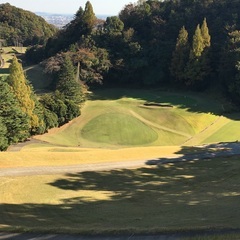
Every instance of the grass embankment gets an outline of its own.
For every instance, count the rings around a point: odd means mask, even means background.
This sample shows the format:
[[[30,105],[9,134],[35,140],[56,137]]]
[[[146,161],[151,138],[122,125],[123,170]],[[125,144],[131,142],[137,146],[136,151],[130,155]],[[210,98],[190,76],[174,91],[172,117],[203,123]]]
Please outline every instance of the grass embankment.
[[[1,178],[0,199],[0,230],[5,231],[11,230],[40,231],[49,231],[73,233],[115,233],[126,232],[137,233],[196,230],[207,229],[217,229],[240,228],[240,210],[239,206],[240,198],[240,161],[237,157],[163,165],[158,168],[152,167],[133,170],[114,170],[106,172],[86,172],[74,174],[43,176],[5,177]]]
[[[140,146],[165,146],[188,145],[193,145],[211,142],[223,141],[223,139],[235,141],[240,139],[240,132],[235,130],[240,124],[239,120],[234,122],[229,118],[218,115],[221,110],[220,105],[206,98],[202,98],[195,96],[173,93],[169,93],[151,90],[147,91],[141,90],[136,91],[113,89],[110,94],[103,91],[98,92],[99,95],[86,102],[85,106],[83,107],[81,116],[61,128],[50,130],[49,133],[36,138],[48,143],[56,146],[79,147],[95,147],[114,148]],[[229,139],[229,134],[226,130],[220,137],[220,130],[226,128],[228,123],[234,124],[234,132]],[[144,106],[146,102],[162,103],[162,106]],[[33,150],[33,146],[27,145],[24,150]],[[210,141],[209,139],[214,133],[216,136]],[[41,144],[34,146],[41,148]],[[164,107],[164,105],[172,107]]]

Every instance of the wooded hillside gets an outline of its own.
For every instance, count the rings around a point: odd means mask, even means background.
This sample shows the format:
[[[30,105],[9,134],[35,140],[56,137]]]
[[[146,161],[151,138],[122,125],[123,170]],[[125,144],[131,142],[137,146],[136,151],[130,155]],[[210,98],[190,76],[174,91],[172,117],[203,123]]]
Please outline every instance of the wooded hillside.
[[[136,3],[131,3],[127,5],[120,11],[119,16],[108,17],[104,24],[98,24],[90,2],[87,3],[85,10],[80,7],[72,21],[53,37],[49,39],[45,47],[38,50],[36,55],[36,46],[33,53],[28,56],[31,60],[41,61],[62,52],[69,53],[74,64],[81,62],[80,78],[85,81],[100,79],[105,84],[141,87],[146,86],[164,86],[201,91],[210,88],[216,87],[236,103],[240,102],[239,66],[240,22],[239,10],[240,6],[240,1],[216,0],[167,0],[163,1],[153,0],[140,0]],[[54,66],[51,58],[51,64],[46,64],[48,71],[50,65]]]
[[[0,38],[6,40],[7,44],[17,46],[22,44],[25,46],[36,44],[42,44],[50,37],[56,32],[56,28],[52,25],[48,24],[43,18],[38,16],[31,12],[12,6],[8,3],[4,4],[0,4]]]

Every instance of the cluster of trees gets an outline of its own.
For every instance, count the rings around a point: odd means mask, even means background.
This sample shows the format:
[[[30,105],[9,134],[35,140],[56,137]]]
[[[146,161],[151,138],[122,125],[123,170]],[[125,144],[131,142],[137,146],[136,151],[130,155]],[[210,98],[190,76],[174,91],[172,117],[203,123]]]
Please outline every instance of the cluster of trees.
[[[111,65],[107,49],[99,47],[95,40],[97,29],[97,23],[98,21],[93,11],[91,3],[87,2],[84,9],[80,7],[72,21],[62,29],[57,32],[53,37],[49,38],[45,45],[38,45],[31,48],[26,52],[26,61],[34,63],[38,63],[41,62],[45,69],[45,72],[52,76],[53,80],[53,89],[55,90],[59,80],[58,77],[60,68],[63,64],[63,59],[66,55],[70,58],[72,63],[78,70],[78,76],[83,85],[94,83],[101,83],[105,73],[107,73]]]
[[[25,46],[37,44],[44,44],[48,38],[54,35],[58,31],[54,26],[49,24],[42,18],[38,16],[31,12],[20,9],[10,5],[8,2],[4,4],[0,4],[0,38],[6,40],[7,45],[15,46],[19,46],[23,45]]]
[[[59,68],[63,54],[68,54],[75,66],[79,65],[81,81],[89,85],[95,82],[102,82],[104,77],[104,84],[119,85],[130,85],[138,87],[146,86],[167,85],[171,87],[178,87],[198,90],[202,90],[215,86],[222,90],[228,97],[236,103],[240,102],[239,72],[240,68],[239,59],[239,41],[240,19],[238,11],[240,5],[240,1],[216,0],[197,0],[193,1],[185,0],[138,0],[137,3],[130,3],[123,8],[118,16],[108,17],[104,23],[97,20],[90,2],[86,3],[85,9],[80,7],[73,20],[55,35],[43,46],[36,46],[27,52],[27,59],[36,62],[44,61],[46,72],[50,73],[54,79]],[[55,80],[55,87],[58,81]]]
[[[21,64],[16,57],[14,57],[10,66],[10,73],[8,77],[2,77],[0,80],[0,86],[1,90],[0,95],[0,150],[4,150],[11,144],[23,141],[31,135],[44,133],[50,128],[59,126],[67,122],[80,115],[80,108],[79,104],[81,101],[80,96],[82,91],[80,83],[76,81],[74,73],[73,65],[71,65],[71,61],[66,57],[62,68],[60,68],[58,90],[49,95],[45,95],[39,98],[35,94],[31,85],[26,78]],[[68,81],[72,83],[70,87],[67,86]]]
[[[211,70],[210,65],[209,53],[209,49],[211,46],[211,39],[208,28],[207,23],[205,18],[201,27],[198,23],[194,35],[192,39],[192,47],[190,47],[188,37],[188,33],[184,26],[180,30],[175,49],[173,53],[170,70],[172,75],[176,81],[187,86],[190,86],[199,89],[207,84],[209,75]]]

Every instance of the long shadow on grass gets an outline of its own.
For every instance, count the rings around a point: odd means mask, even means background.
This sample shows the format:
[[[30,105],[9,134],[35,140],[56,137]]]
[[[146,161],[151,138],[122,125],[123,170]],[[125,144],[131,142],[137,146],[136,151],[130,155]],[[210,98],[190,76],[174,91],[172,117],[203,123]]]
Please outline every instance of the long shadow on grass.
[[[90,98],[90,99],[95,100],[117,100],[125,97],[137,99],[145,101],[148,105],[152,103],[154,106],[159,105],[159,107],[164,107],[164,105],[171,106],[175,106],[185,109],[190,112],[201,113],[210,113],[216,115],[222,115],[234,120],[240,120],[240,113],[235,113],[236,109],[229,103],[223,102],[219,102],[211,98],[211,96],[208,97],[207,94],[192,92],[165,91],[157,89],[151,89],[147,90],[141,89],[129,89],[119,88],[117,89],[106,89],[98,90],[94,91]]]
[[[134,170],[116,170],[105,172],[86,172],[74,174],[67,174],[53,182],[48,183],[52,188],[62,192],[58,200],[60,204],[0,204],[0,226],[24,229],[41,229],[46,231],[53,230],[65,232],[71,231],[96,233],[100,231],[112,232],[117,231],[135,231],[142,232],[171,229],[211,228],[240,228],[239,187],[240,178],[239,174],[240,162],[227,159],[219,159],[217,160],[204,160],[196,162],[189,162],[163,165],[159,167],[141,168]],[[74,192],[75,196],[71,197]]]
[[[174,154],[178,154],[174,157],[170,158],[162,158],[151,160],[149,160],[145,163],[148,165],[154,165],[170,163],[174,163],[185,162],[202,160],[207,159],[211,159],[219,157],[223,157],[240,156],[240,145],[238,141],[234,142],[227,142],[197,146],[182,146],[181,150]]]

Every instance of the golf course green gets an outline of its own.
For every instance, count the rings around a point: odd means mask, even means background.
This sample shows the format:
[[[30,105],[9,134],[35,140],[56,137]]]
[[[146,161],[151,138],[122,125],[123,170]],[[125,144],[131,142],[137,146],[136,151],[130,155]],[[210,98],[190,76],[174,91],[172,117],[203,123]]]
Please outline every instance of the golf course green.
[[[47,145],[54,147],[58,146],[65,147],[75,147],[112,148],[144,146],[189,146],[222,141],[233,141],[240,140],[240,132],[236,130],[240,127],[240,121],[236,120],[236,113],[235,119],[231,119],[231,115],[225,117],[222,113],[222,105],[215,100],[199,94],[165,92],[160,90],[137,90],[115,89],[107,89],[93,92],[82,108],[82,115],[62,127],[54,129],[43,135],[33,137],[43,142],[25,145],[24,149],[40,148]]]

